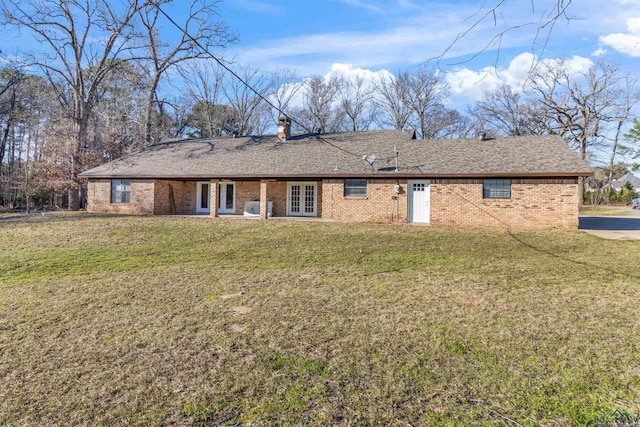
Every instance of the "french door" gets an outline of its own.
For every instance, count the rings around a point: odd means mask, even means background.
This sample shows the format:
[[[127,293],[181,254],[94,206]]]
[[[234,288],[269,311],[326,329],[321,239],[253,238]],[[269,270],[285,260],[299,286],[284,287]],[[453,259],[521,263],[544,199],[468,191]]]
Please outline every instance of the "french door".
[[[210,182],[197,182],[197,188],[196,209],[196,213],[210,213]]]
[[[313,217],[317,216],[317,182],[288,182],[287,199],[287,216],[306,216]]]
[[[235,183],[229,182],[224,182],[220,184],[219,191],[219,203],[218,212],[221,214],[235,214]]]

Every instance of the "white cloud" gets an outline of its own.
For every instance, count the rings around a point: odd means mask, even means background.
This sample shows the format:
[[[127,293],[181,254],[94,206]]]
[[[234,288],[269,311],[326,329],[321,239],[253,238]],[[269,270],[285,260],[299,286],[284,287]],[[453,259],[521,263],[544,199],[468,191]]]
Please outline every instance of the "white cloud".
[[[631,18],[627,20],[627,25],[629,33],[637,35],[640,35],[640,18]]]
[[[506,82],[517,88],[523,85],[533,63],[538,60],[536,54],[565,58],[574,55],[568,62],[577,66],[581,61],[591,64],[587,57],[602,56],[614,47],[604,41],[621,46],[623,42],[604,37],[597,43],[599,35],[618,32],[621,24],[631,16],[627,23],[626,46],[634,47],[628,39],[640,26],[640,19],[633,18],[632,10],[639,10],[640,0],[597,0],[571,5],[567,18],[561,17],[547,41],[544,31],[534,41],[535,25],[552,13],[557,0],[536,0],[534,9],[530,0],[515,0],[500,4],[497,19],[487,18],[471,29],[472,24],[485,14],[495,2],[478,3],[422,2],[416,0],[336,0],[354,7],[353,19],[368,19],[371,30],[326,32],[299,34],[267,40],[232,51],[238,62],[256,65],[265,71],[292,70],[300,76],[323,75],[338,64],[353,64],[352,70],[400,69],[423,63],[447,53],[440,63],[441,69],[448,70],[455,66],[451,58],[458,58],[462,67],[447,74],[447,78],[455,94],[477,99],[486,91]],[[502,59],[515,50],[521,52],[527,50],[532,53],[517,56],[507,65]],[[491,44],[486,51],[482,51],[492,39],[506,30],[499,46]],[[491,66],[472,68],[467,64],[483,62]],[[398,10],[410,11],[403,14],[401,19],[392,13]],[[468,30],[471,31],[452,45],[456,37]],[[383,10],[388,11],[385,15],[370,15]],[[422,10],[414,9],[418,3]]]
[[[487,11],[487,7],[468,4],[430,3],[428,8],[414,11],[416,4],[410,0],[395,0],[384,6],[382,2],[366,2],[362,0],[341,0],[355,6],[378,10],[406,10],[401,20],[386,17],[384,23],[372,18],[370,31],[349,32],[345,31],[298,35],[274,39],[237,50],[236,55],[243,63],[260,64],[260,68],[272,70],[286,68],[295,69],[303,75],[317,74],[327,69],[334,63],[350,63],[365,68],[390,67],[400,64],[408,65],[419,64],[435,58],[451,58],[477,54],[481,51],[489,52],[517,47],[533,46],[534,23],[538,21],[540,12],[531,8],[528,1],[522,0],[500,6],[501,19],[496,22],[492,19],[483,19],[474,26],[475,21]]]
[[[619,4],[623,6],[640,6],[640,0],[615,0],[615,3]]]
[[[637,57],[640,56],[640,18],[630,18],[626,20],[627,28],[627,33],[614,33],[599,37],[599,41],[603,44],[611,47],[617,51],[633,57]]]
[[[366,84],[372,82],[377,78],[382,75],[386,76],[390,73],[386,70],[372,71],[368,69],[359,68],[355,68],[350,64],[336,63],[332,65],[330,72],[324,75],[325,80],[329,80],[333,78],[354,79],[363,79]]]
[[[485,67],[477,71],[466,68],[460,68],[446,75],[446,79],[450,87],[452,94],[477,101],[481,99],[483,94],[497,89],[501,85],[507,84],[515,90],[522,90],[528,79],[532,68],[540,64],[552,65],[559,62],[572,75],[586,72],[593,63],[588,58],[575,56],[568,60],[552,59],[539,60],[536,56],[530,53],[522,53],[514,58],[509,64],[507,68]]]
[[[587,57],[575,56],[569,59],[546,59],[542,60],[527,51],[513,58],[506,68],[490,66],[475,70],[464,67],[444,74],[445,79],[450,88],[451,97],[448,101],[449,107],[462,111],[466,105],[481,100],[485,93],[495,90],[501,85],[507,84],[517,91],[523,90],[529,78],[532,68],[541,64],[549,66],[560,64],[571,75],[585,74],[594,63]],[[393,77],[392,73],[385,69],[375,71],[342,63],[335,63],[331,65],[330,71],[321,76],[327,81],[333,78],[353,79],[358,78],[364,79],[366,85],[371,85],[375,79]],[[308,78],[296,82],[287,84],[279,90],[292,91],[295,93],[287,109],[292,110],[303,107],[304,91],[303,87]]]
[[[602,48],[598,48],[594,52],[593,51],[591,55],[595,57],[600,57],[606,55],[609,51],[606,49]]]
[[[342,2],[347,4],[351,6],[361,8],[377,14],[383,14],[385,10],[381,7],[371,3],[369,1],[353,0],[342,0]]]
[[[404,13],[409,9],[417,9],[419,6],[414,3],[410,0],[396,0],[391,4],[387,1],[382,2],[369,0],[341,0],[342,2],[351,6],[367,10],[376,14],[383,15],[394,13]]]
[[[450,40],[452,34],[437,29],[433,31],[412,27],[402,27],[374,34],[358,33],[335,33],[306,35],[276,40],[263,45],[241,50],[237,56],[247,62],[263,64],[270,68],[282,68],[283,63],[294,63],[294,69],[309,63],[310,57],[313,65],[322,64],[322,69],[326,69],[333,63],[339,62],[356,64],[360,66],[369,67],[400,62],[416,63],[439,54],[438,46],[445,44]],[[320,70],[316,70],[313,74],[317,74]]]
[[[627,33],[615,33],[600,37],[600,43],[602,43],[613,48],[619,52],[623,53],[630,56],[640,56],[640,18],[629,18],[627,21]]]
[[[611,47],[620,52],[628,55],[634,57],[640,56],[640,36],[636,36],[628,34],[609,34],[611,35],[604,36],[600,38],[601,42]]]
[[[391,76],[390,72],[386,70],[373,71],[368,69],[359,68],[355,68],[350,64],[334,63],[331,67],[330,71],[322,76],[325,81],[329,81],[335,78],[348,80],[359,79],[364,79],[364,87],[370,87],[377,78]],[[299,82],[284,84],[279,90],[294,94],[288,106],[289,109],[302,108],[304,93],[303,87],[308,78]]]
[[[234,7],[254,12],[258,12],[265,13],[271,15],[275,15],[283,11],[282,7],[264,1],[254,0],[235,0],[232,4]]]
[[[468,103],[480,100],[485,93],[495,90],[501,85],[507,84],[517,91],[522,90],[527,82],[532,68],[540,64],[552,66],[560,63],[570,75],[585,74],[593,64],[587,57],[575,56],[569,59],[541,59],[526,51],[512,59],[506,68],[490,66],[475,70],[464,67],[443,75],[449,87],[452,97],[449,101],[450,107],[461,109]],[[328,81],[333,78],[342,78],[347,79],[362,78],[369,86],[376,78],[394,76],[390,71],[384,69],[376,71],[341,63],[333,63],[329,71],[321,76]],[[307,79],[302,79],[300,82],[290,83],[280,89],[296,92],[289,105],[289,109],[302,108],[304,93],[303,87]]]

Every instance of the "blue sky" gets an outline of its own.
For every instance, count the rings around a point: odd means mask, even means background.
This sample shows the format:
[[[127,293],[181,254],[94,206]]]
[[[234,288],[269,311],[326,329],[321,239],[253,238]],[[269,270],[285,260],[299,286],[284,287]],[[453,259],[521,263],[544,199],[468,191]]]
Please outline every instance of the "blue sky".
[[[317,75],[330,76],[335,74],[371,77],[386,70],[393,73],[439,59],[437,64],[449,85],[451,94],[449,107],[464,111],[485,93],[506,82],[515,88],[522,87],[534,62],[563,59],[574,72],[586,72],[595,61],[602,60],[619,65],[622,72],[640,79],[640,0],[572,0],[563,16],[552,26],[539,27],[557,12],[557,0],[471,0],[467,1],[401,0],[226,0],[220,4],[221,17],[239,37],[239,41],[225,52],[226,58],[234,58],[238,65],[251,65],[266,71],[293,70],[301,78]],[[494,14],[490,11],[499,4]]]
[[[321,73],[335,63],[349,63],[356,67],[376,69],[402,67],[419,63],[442,54],[455,39],[456,35],[465,30],[499,1],[442,2],[421,0],[329,0],[320,1],[228,0],[220,3],[221,16],[239,36],[239,41],[233,50],[240,61],[259,62],[262,67],[278,67],[297,68],[302,74]],[[640,57],[640,0],[575,0],[567,7],[570,20],[560,19],[555,26],[548,44],[543,50],[545,35],[543,31],[535,44],[535,25],[524,25],[521,29],[508,32],[502,40],[501,64],[523,52],[543,53],[548,57],[570,57],[577,54],[586,57],[602,51],[626,53],[626,59]],[[489,39],[507,27],[542,21],[556,9],[558,3],[548,0],[511,0],[498,7],[496,21],[490,16],[452,47],[445,65],[476,53],[488,43]],[[472,67],[492,65],[495,61],[495,49],[490,49],[484,59],[463,64]],[[629,35],[629,40],[614,43],[611,34]]]
[[[439,68],[444,72],[452,92],[453,105],[459,107],[479,99],[484,92],[506,81],[516,87],[524,82],[533,60],[567,59],[578,72],[603,56],[640,79],[640,0],[572,0],[567,9],[567,18],[559,18],[549,35],[547,26],[536,35],[539,24],[555,13],[558,6],[556,0],[471,0],[467,1],[395,0],[223,0],[218,5],[220,17],[238,36],[238,42],[224,50],[224,56],[235,61],[236,66],[249,65],[265,71],[290,70],[302,78],[317,75],[357,73],[368,77],[386,70],[393,72],[422,64],[439,56]],[[27,33],[6,34],[0,48],[10,57],[15,50],[40,47]],[[180,22],[187,2],[176,1],[163,7]],[[498,44],[494,37],[508,29]],[[165,21],[166,30],[177,31]],[[467,31],[466,35],[454,43],[458,35]],[[494,14],[487,13],[498,4]]]
[[[500,5],[494,13],[481,19],[499,0],[473,1],[393,0],[227,0],[219,3],[221,17],[239,37],[239,41],[225,51],[225,55],[241,64],[249,64],[267,71],[286,69],[294,71],[301,77],[329,74],[336,63],[341,70],[396,71],[418,65],[444,54],[439,64],[459,99],[476,100],[482,89],[491,88],[500,78],[517,84],[526,74],[532,58],[545,59],[561,58],[573,61],[579,69],[603,56],[640,78],[640,0],[572,0],[567,9],[568,19],[562,18],[557,21],[547,40],[547,28],[536,34],[538,24],[556,12],[558,2],[550,0],[509,0]],[[510,27],[521,27],[507,31],[497,44],[491,39]],[[494,69],[498,69],[499,79],[487,77]],[[454,43],[459,34],[469,30],[468,34]]]

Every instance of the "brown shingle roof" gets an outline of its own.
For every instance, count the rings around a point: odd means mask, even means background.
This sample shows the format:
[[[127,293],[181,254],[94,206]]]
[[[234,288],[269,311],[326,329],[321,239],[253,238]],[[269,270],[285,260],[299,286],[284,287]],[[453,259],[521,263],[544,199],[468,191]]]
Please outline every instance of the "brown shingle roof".
[[[82,173],[81,177],[96,178],[171,178],[176,179],[291,178],[369,176],[418,177],[475,177],[580,176],[591,175],[594,171],[558,136],[510,137],[493,139],[415,140],[413,131],[367,131],[295,136],[281,143],[275,136],[184,140],[171,141],[155,144],[139,152],[118,159]],[[361,156],[375,153],[376,159],[372,168],[366,165]],[[399,171],[395,172],[394,146],[398,152]]]

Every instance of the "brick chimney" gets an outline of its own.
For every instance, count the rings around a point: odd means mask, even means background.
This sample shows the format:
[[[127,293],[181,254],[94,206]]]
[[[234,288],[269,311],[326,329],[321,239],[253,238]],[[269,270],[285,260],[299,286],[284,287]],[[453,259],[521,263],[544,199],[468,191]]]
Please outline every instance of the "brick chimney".
[[[288,117],[283,115],[278,118],[277,126],[278,124],[277,133],[278,138],[280,141],[284,141],[291,137],[291,119]]]

